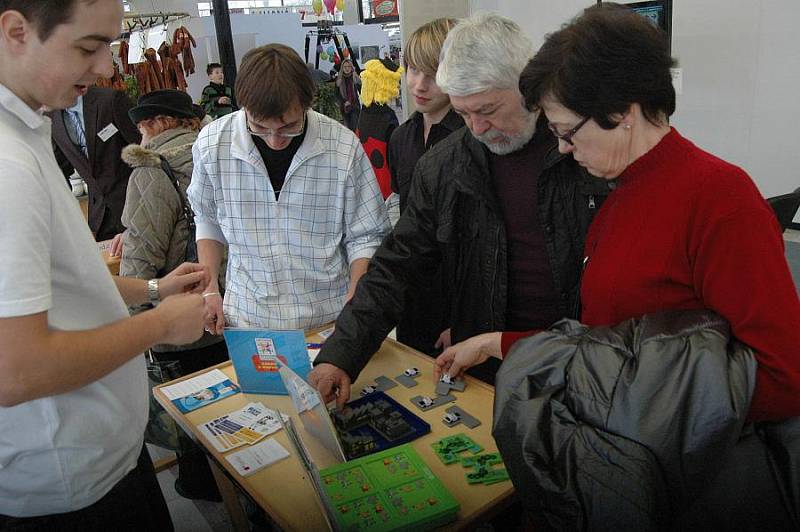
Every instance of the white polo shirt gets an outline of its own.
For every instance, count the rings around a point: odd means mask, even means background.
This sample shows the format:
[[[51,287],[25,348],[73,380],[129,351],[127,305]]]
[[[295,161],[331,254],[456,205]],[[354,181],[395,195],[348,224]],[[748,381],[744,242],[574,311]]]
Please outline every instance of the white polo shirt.
[[[47,311],[49,327],[62,330],[88,330],[128,317],[127,309],[101,257],[86,222],[53,156],[50,120],[31,109],[4,86],[0,85],[0,318],[24,316]],[[69,393],[38,399],[8,408],[0,407],[0,515],[31,516],[73,511],[88,506],[101,498],[137,464],[148,414],[148,391],[144,358],[139,355],[100,380]]]

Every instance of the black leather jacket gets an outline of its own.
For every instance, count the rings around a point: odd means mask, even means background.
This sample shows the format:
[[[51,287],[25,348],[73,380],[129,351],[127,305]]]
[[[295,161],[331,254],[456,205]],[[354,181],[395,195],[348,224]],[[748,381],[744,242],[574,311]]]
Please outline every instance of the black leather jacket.
[[[504,330],[507,298],[506,234],[502,215],[491,181],[487,148],[465,128],[451,134],[422,157],[416,167],[409,202],[396,226],[373,256],[367,272],[360,280],[354,297],[344,308],[337,320],[335,332],[327,341],[314,363],[331,363],[344,370],[354,380],[403,314],[406,293],[426,286],[441,264],[444,275],[450,282],[451,339],[455,343],[480,333]],[[588,176],[570,157],[558,153],[555,137],[548,135],[551,144],[539,182],[538,205],[556,288],[562,295],[562,317],[577,317],[579,288],[585,233],[594,214],[609,191],[608,181]],[[547,127],[542,119],[537,127]]]

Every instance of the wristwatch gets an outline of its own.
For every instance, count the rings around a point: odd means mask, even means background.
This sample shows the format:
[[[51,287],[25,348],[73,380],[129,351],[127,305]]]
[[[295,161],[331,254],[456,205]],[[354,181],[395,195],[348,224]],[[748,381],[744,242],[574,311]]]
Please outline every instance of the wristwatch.
[[[147,284],[149,301],[154,306],[160,303],[159,289],[158,285],[159,283],[159,279],[150,279]]]

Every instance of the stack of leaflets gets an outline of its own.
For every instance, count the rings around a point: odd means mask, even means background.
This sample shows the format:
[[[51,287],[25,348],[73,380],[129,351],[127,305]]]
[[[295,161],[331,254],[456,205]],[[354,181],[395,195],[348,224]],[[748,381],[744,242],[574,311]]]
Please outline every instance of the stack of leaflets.
[[[164,395],[176,405],[180,412],[185,414],[239,392],[239,387],[231,381],[225,373],[218,369],[215,369],[192,378],[181,381],[176,384],[163,387],[161,390]]]
[[[288,451],[279,444],[273,437],[263,442],[258,444],[225,456],[225,458],[235,469],[241,476],[248,476],[272,464],[285,458],[290,457]]]
[[[269,435],[281,429],[281,423],[278,418],[279,412],[268,408],[260,402],[252,402],[241,409],[230,413],[197,426],[200,432],[214,447],[219,452],[225,452],[246,444],[254,444]],[[284,422],[288,416],[283,415]]]

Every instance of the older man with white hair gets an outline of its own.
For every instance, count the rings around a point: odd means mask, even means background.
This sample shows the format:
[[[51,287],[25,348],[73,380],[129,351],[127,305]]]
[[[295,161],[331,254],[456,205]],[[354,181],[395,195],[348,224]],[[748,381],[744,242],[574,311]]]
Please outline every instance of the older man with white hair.
[[[480,333],[495,331],[523,331],[546,327],[559,319],[577,316],[579,283],[585,233],[593,215],[608,192],[607,184],[586,174],[571,157],[559,153],[556,140],[538,109],[527,109],[518,87],[520,74],[532,55],[532,44],[515,22],[495,14],[480,14],[464,20],[450,31],[442,49],[436,83],[450,97],[453,109],[463,117],[467,127],[448,136],[422,157],[416,167],[409,202],[394,230],[378,249],[354,296],[337,319],[335,332],[325,343],[310,379],[327,401],[336,397],[340,406],[349,398],[349,386],[403,314],[406,295],[424,286],[441,265],[450,283],[451,338],[455,343]],[[498,361],[494,358],[470,371],[492,384]]]

